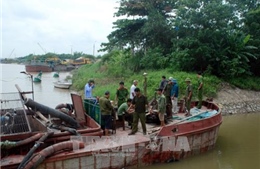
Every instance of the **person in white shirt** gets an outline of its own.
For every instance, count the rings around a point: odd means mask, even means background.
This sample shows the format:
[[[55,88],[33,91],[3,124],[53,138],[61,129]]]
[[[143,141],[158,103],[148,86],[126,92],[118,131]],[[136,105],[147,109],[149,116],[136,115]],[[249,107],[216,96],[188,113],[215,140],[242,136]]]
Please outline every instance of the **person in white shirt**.
[[[138,83],[138,81],[136,80],[134,80],[132,85],[130,89],[130,98],[133,99],[135,95],[135,92],[134,91]]]

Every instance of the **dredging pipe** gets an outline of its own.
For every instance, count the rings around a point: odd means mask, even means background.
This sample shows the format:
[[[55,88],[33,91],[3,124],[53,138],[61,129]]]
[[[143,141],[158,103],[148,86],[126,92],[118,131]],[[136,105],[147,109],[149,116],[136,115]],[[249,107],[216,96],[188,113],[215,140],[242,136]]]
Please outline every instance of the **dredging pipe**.
[[[76,144],[77,144],[80,149],[85,147],[83,142],[75,141],[66,141],[64,142],[58,143],[48,147],[44,149],[30,159],[30,160],[26,165],[24,168],[24,169],[28,169],[37,168],[38,165],[42,163],[45,159],[53,154],[58,152],[62,150],[73,150],[73,145]]]
[[[48,114],[54,117],[60,118],[62,120],[71,125],[71,127],[76,129],[80,127],[79,123],[74,119],[68,115],[63,113],[59,111],[49,107],[36,102],[29,98],[27,98],[24,100],[24,104],[28,107],[29,107],[34,111],[39,111],[43,114],[48,115]]]

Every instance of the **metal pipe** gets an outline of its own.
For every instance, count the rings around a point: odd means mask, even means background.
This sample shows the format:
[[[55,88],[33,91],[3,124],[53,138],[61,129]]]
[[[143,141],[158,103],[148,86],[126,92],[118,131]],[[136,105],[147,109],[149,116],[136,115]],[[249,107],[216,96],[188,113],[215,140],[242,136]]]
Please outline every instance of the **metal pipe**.
[[[27,72],[23,71],[19,72],[27,75],[30,76],[31,80],[32,92],[32,98],[34,101],[34,90],[33,79],[33,75]]]

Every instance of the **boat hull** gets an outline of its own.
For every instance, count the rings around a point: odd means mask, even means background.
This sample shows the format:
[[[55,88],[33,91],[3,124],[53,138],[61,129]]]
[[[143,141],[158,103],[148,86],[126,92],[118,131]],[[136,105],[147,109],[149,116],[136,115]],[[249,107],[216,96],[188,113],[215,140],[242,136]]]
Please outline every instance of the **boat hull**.
[[[117,146],[102,149],[92,149],[87,146],[82,150],[76,150],[68,154],[58,154],[49,158],[43,163],[39,167],[39,169],[48,168],[55,169],[62,168],[64,165],[68,168],[80,169],[81,168],[103,168],[101,169],[117,168],[134,167],[134,168],[146,166],[157,163],[162,163],[178,161],[182,160],[188,157],[206,152],[213,149],[215,146],[219,129],[219,125],[199,132],[190,133],[186,135],[190,149],[189,151],[185,151],[185,149],[169,150],[165,149],[164,145],[159,143],[162,141],[158,141],[157,144],[151,144],[151,141],[149,139],[139,138],[137,136],[137,141],[131,144],[125,145],[123,146],[132,147],[126,151],[122,151],[122,147],[115,147]],[[147,148],[152,145],[160,145],[152,149]],[[174,137],[176,141],[182,136],[178,136]],[[88,152],[88,148],[91,149]],[[119,152],[116,152],[118,148]]]
[[[53,70],[53,68],[47,65],[27,65],[25,66],[26,72],[41,72],[39,71],[46,72],[52,72]]]
[[[54,83],[54,87],[62,89],[69,89],[72,84],[73,83],[66,82],[62,83],[64,82],[54,82],[53,85]]]
[[[109,137],[96,137],[92,135],[72,136],[71,135],[70,140],[77,140],[84,143],[85,147],[81,149],[77,148],[80,146],[75,145],[73,151],[59,153],[47,158],[43,163],[39,165],[38,169],[49,168],[49,169],[68,168],[78,169],[85,168],[99,168],[103,169],[132,167],[134,168],[146,166],[156,163],[161,163],[179,161],[191,156],[203,153],[213,149],[216,143],[220,126],[222,122],[221,110],[213,102],[203,102],[204,106],[211,110],[215,110],[218,112],[212,116],[200,120],[190,121],[183,121],[176,123],[169,124],[157,132],[145,136],[139,133],[132,136],[128,136],[128,133],[124,131],[117,131],[116,135]],[[3,159],[3,162],[7,162],[8,169],[12,163],[15,169],[14,162],[18,163],[19,156],[9,156],[8,159]],[[62,138],[58,134],[56,139]],[[5,168],[5,166],[2,162],[2,167]],[[67,140],[69,135],[67,135],[66,140]]]

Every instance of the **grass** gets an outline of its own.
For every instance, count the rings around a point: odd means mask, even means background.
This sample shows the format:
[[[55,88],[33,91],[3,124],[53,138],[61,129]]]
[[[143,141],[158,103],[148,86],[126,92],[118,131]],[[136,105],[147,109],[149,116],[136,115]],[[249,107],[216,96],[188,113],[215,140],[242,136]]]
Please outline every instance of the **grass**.
[[[98,63],[96,63],[89,65],[85,65],[81,67],[73,73],[73,84],[72,88],[76,90],[84,97],[84,87],[90,78],[91,79],[95,80],[95,87],[93,91],[93,96],[103,96],[104,92],[108,90],[111,94],[109,98],[113,100],[120,81],[125,81],[125,87],[130,90],[133,80],[138,80],[138,87],[143,91],[143,84],[144,78],[143,74],[144,72],[148,73],[147,78],[147,95],[149,100],[154,97],[155,89],[159,86],[161,79],[162,74],[167,78],[171,77],[176,78],[179,86],[179,98],[181,98],[185,95],[186,84],[184,80],[188,77],[191,79],[193,86],[194,92],[193,99],[196,99],[198,83],[197,80],[197,76],[195,73],[179,72],[172,72],[167,69],[158,71],[150,70],[145,71],[137,73],[129,74],[119,78],[112,77],[107,73],[105,68]],[[210,75],[204,77],[204,97],[212,97],[216,96],[218,90],[221,82],[219,78]]]

